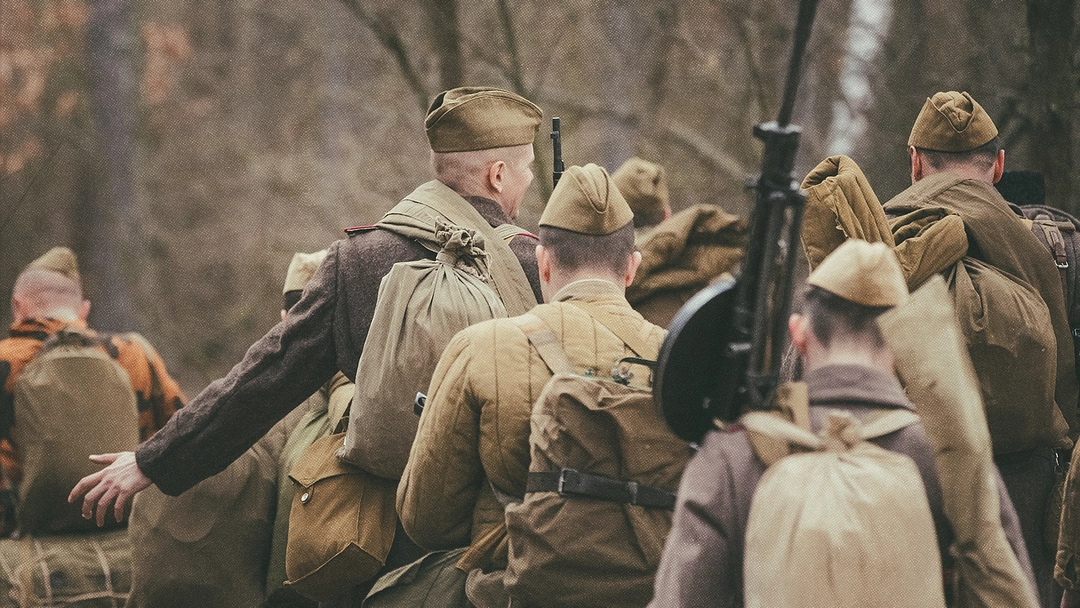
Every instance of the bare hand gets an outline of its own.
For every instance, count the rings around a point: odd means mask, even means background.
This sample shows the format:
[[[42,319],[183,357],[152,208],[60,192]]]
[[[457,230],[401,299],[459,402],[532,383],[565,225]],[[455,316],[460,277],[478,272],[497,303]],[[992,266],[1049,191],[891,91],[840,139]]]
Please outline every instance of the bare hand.
[[[138,467],[134,452],[122,452],[90,456],[90,461],[109,466],[80,480],[68,496],[68,502],[73,503],[85,494],[82,507],[82,516],[88,520],[94,518],[96,510],[96,520],[99,527],[104,525],[107,510],[112,505],[116,522],[123,521],[125,508],[129,500],[140,491],[151,485],[152,481],[144,475]]]

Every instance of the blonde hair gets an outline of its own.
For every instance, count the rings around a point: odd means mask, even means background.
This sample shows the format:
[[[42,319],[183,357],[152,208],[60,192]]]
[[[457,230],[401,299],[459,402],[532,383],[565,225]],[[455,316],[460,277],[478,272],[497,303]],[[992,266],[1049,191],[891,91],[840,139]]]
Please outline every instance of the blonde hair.
[[[12,297],[13,302],[17,299],[26,307],[29,317],[64,317],[77,316],[84,300],[80,283],[59,273],[44,269],[32,267],[23,271],[18,277],[13,288]]]
[[[485,195],[486,191],[485,181],[488,168],[495,162],[502,161],[508,165],[519,166],[528,164],[528,150],[531,150],[532,144],[462,152],[431,152],[431,168],[438,180],[463,196],[474,196]]]

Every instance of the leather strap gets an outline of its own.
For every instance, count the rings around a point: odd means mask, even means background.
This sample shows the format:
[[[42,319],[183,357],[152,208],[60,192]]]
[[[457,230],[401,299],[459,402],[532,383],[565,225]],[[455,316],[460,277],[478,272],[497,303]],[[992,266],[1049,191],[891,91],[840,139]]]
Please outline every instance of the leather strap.
[[[529,472],[526,493],[541,492],[557,492],[560,496],[588,498],[649,508],[673,510],[676,502],[676,495],[672,492],[631,481],[624,481],[593,474],[585,473],[569,468],[564,468],[558,471],[542,472]]]

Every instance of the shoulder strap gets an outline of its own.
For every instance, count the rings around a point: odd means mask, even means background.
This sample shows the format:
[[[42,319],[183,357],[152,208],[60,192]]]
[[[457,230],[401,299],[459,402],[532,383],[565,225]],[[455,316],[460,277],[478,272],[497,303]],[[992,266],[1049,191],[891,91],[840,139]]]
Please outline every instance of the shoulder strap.
[[[761,411],[745,413],[738,421],[749,431],[815,450],[825,446],[822,438],[772,413]],[[860,436],[863,440],[869,440],[893,433],[919,421],[919,415],[908,410],[897,409],[880,415],[861,425]]]
[[[519,227],[512,224],[502,224],[494,228],[495,233],[506,242],[510,242],[515,237],[521,235],[527,235],[531,233]]]
[[[554,332],[538,317],[531,313],[510,318],[527,337],[530,343],[550,370],[555,374],[562,373],[574,373],[574,367],[566,354]]]
[[[511,316],[525,313],[536,304],[534,293],[520,261],[510,248],[504,237],[489,224],[472,205],[446,185],[435,179],[420,186],[386,214],[378,225],[391,231],[422,240],[430,241],[432,237],[425,235],[425,231],[434,231],[434,221],[426,221],[421,217],[427,214],[429,220],[442,216],[454,224],[477,231],[484,237],[486,251],[490,254],[489,269],[495,290]]]
[[[567,303],[583,309],[595,320],[610,331],[640,357],[653,358],[657,357],[656,348],[649,344],[639,333],[628,327],[617,317],[605,308],[590,302],[575,300]]]

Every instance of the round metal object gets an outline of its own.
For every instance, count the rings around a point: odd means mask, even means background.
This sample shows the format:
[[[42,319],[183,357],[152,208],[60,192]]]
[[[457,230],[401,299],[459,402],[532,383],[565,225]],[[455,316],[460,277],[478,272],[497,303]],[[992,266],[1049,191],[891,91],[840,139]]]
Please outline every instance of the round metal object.
[[[722,377],[723,355],[732,331],[732,316],[736,295],[735,280],[722,280],[705,288],[688,301],[675,316],[669,326],[669,332],[660,350],[653,388],[654,400],[671,430],[679,437],[690,442],[699,443],[717,416],[717,404],[712,401]]]

